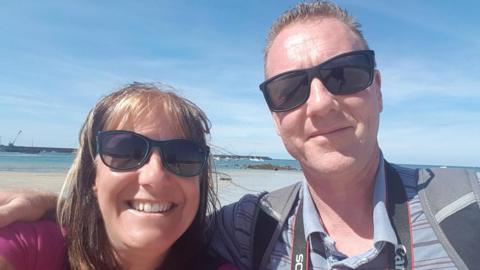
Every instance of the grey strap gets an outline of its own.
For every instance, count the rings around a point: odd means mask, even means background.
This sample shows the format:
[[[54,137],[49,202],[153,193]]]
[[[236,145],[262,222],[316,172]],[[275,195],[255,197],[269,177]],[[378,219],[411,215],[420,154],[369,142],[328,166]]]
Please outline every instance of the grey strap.
[[[297,199],[301,185],[301,181],[297,183],[265,194],[261,197],[257,208],[256,219],[254,222],[254,236],[251,243],[253,255],[253,261],[254,269],[264,269],[268,263],[271,254],[291,210],[294,206]]]
[[[454,244],[458,244],[461,238],[480,238],[480,229],[475,229],[480,227],[478,224],[473,224],[467,219],[480,219],[480,210],[479,206],[480,192],[480,186],[474,171],[471,170],[459,169],[432,168],[419,171],[419,197],[426,217],[439,240],[455,264],[460,269],[468,269],[472,264],[476,264],[479,260],[479,256],[472,253],[473,249],[480,248],[480,241],[472,241],[476,247],[471,247],[464,241],[455,247]],[[471,235],[472,230],[479,233]]]

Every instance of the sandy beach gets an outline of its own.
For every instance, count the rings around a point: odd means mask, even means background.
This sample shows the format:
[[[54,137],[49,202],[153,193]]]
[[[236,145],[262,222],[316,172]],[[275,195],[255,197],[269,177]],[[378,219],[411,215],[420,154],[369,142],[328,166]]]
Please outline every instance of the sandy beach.
[[[264,191],[270,191],[283,186],[293,183],[302,179],[302,173],[299,171],[281,171],[246,169],[225,169],[219,174],[214,174],[216,176],[217,190],[221,204],[224,205],[235,201],[245,194],[250,193],[258,193]],[[16,172],[0,171],[0,189],[19,187],[29,187],[59,193],[63,183],[67,173],[62,173]]]
[[[65,179],[66,173],[50,173],[28,172],[10,172],[0,171],[0,189],[18,187],[29,187],[58,193],[60,190]]]

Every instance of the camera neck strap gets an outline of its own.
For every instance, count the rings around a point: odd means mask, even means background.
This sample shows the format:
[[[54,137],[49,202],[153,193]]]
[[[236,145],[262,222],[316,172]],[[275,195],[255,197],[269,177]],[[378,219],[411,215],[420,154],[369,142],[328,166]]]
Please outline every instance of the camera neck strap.
[[[394,246],[390,245],[387,247],[389,252],[389,264],[387,269],[406,270],[412,270],[411,228],[409,212],[407,196],[401,180],[397,173],[386,165],[387,181],[387,204],[391,225],[392,223],[396,234],[398,243]],[[291,263],[291,270],[310,270],[310,240],[305,239],[303,216],[303,199],[296,211],[293,232],[293,242]]]

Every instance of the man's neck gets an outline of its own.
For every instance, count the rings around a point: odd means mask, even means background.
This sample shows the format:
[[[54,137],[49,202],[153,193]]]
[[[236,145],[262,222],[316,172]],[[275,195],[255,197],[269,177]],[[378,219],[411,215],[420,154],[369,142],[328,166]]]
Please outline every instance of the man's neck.
[[[357,173],[355,177],[339,179],[330,178],[330,179],[311,178],[306,175],[310,193],[321,220],[326,231],[336,242],[336,246],[338,250],[348,255],[355,255],[368,250],[373,246],[373,195],[377,170],[379,162],[378,155],[371,163]]]

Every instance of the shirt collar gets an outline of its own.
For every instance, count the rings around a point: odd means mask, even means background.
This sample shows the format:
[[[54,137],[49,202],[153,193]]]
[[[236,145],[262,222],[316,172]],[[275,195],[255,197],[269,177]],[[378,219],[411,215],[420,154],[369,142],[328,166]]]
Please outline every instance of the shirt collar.
[[[381,242],[389,242],[395,245],[397,242],[397,238],[390,221],[386,206],[386,184],[383,154],[380,151],[379,160],[379,165],[377,169],[373,197],[373,214],[374,234],[373,239],[375,247],[379,248],[381,246]],[[324,228],[319,215],[317,211],[305,180],[302,188],[303,202],[304,229],[305,233],[305,240],[313,233],[317,232],[322,235],[326,235]]]
[[[322,234],[326,234],[317,211],[310,193],[308,187],[306,180],[305,179],[302,186],[303,204],[303,210],[305,239],[307,240],[309,235],[313,233],[318,232]]]

